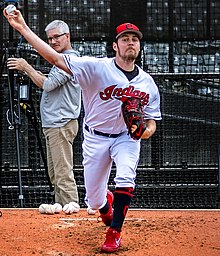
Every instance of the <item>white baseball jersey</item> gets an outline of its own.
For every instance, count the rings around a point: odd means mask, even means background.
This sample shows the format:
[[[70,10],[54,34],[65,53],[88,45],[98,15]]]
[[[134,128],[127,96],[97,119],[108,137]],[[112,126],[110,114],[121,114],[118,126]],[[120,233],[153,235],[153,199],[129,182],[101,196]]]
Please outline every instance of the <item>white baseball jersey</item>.
[[[99,58],[84,56],[86,57],[75,57],[64,53],[64,59],[68,67],[72,73],[77,83],[79,83],[81,87],[85,113],[84,122],[91,128],[105,133],[114,134],[120,133],[127,130],[123,117],[121,109],[122,97],[139,96],[143,105],[144,115],[145,119],[161,120],[160,103],[160,98],[157,86],[151,76],[138,67],[139,74],[130,81],[129,81],[123,72],[115,66],[115,58]]]

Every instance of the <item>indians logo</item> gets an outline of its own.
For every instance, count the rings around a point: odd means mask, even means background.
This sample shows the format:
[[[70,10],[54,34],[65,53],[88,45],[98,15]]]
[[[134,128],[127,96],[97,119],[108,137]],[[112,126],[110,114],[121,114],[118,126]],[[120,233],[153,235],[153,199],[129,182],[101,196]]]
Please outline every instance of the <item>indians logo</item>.
[[[111,99],[116,98],[122,101],[123,101],[127,98],[132,97],[140,98],[141,102],[141,103],[143,106],[148,104],[149,100],[149,94],[142,92],[141,91],[134,88],[134,86],[130,86],[122,89],[123,88],[116,88],[117,85],[112,85],[108,87],[103,91],[99,93],[101,99],[106,101],[107,100]]]

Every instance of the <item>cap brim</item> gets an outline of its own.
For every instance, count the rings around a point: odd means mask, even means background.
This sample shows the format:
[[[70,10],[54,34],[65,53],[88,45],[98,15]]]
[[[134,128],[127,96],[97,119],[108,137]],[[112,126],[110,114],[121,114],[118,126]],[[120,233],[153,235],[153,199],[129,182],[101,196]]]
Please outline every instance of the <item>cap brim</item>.
[[[136,34],[139,38],[140,39],[142,39],[143,35],[140,31],[139,31],[128,29],[129,30],[125,30],[121,32],[118,34],[117,33],[116,39],[117,39],[123,34],[128,33],[132,33]]]

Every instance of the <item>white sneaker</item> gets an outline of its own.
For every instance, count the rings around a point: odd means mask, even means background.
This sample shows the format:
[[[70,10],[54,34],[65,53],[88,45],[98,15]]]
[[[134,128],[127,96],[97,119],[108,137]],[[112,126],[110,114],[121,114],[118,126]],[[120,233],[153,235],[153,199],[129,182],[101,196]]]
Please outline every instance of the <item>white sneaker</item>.
[[[65,206],[64,204],[63,211],[67,214],[77,213],[79,211],[80,207],[78,203],[74,202],[71,202],[67,204]]]

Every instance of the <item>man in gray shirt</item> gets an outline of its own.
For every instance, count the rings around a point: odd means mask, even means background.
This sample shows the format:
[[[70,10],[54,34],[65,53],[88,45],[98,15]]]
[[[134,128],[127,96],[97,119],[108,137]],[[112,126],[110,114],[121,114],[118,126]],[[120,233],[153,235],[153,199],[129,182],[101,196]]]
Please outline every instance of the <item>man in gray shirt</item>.
[[[25,72],[38,87],[43,89],[40,107],[42,126],[46,141],[48,172],[51,182],[54,186],[55,198],[55,203],[54,208],[51,209],[51,205],[42,204],[39,209],[41,213],[48,213],[59,212],[62,210],[67,214],[75,213],[79,211],[80,208],[77,187],[73,172],[73,142],[78,132],[78,119],[81,107],[81,90],[79,84],[74,83],[73,77],[62,70],[54,66],[52,68],[47,76],[36,70],[23,59],[21,58],[9,58],[7,63],[8,69],[16,69]],[[54,20],[46,26],[45,30],[49,45],[55,50],[60,53],[66,53],[78,56],[78,52],[72,49],[70,39],[70,33],[68,25],[64,22],[60,20]]]

